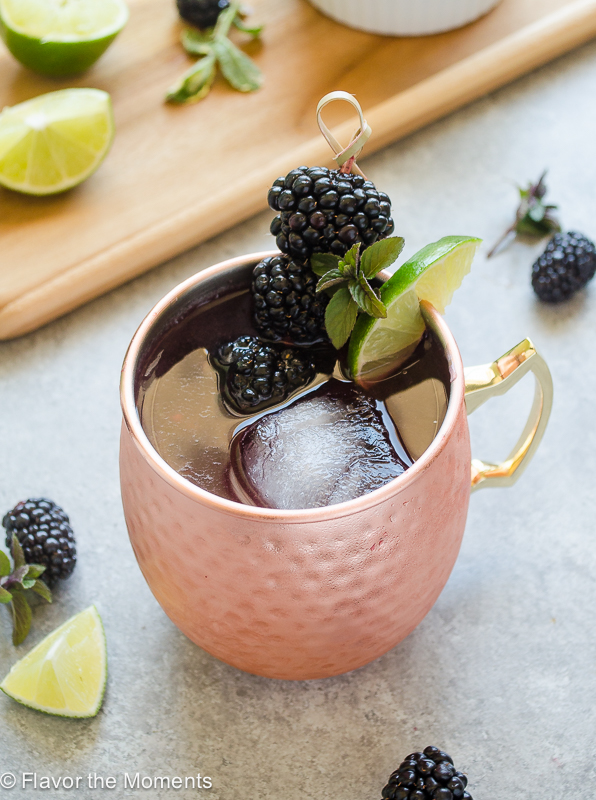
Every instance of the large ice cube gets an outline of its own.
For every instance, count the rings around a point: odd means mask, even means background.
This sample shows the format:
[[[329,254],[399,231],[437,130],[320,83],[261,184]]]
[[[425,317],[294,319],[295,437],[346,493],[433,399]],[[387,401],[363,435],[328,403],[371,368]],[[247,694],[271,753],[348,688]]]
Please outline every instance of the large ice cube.
[[[232,447],[232,482],[242,499],[260,506],[284,509],[304,509],[334,504],[358,497],[383,485],[403,472],[407,466],[397,453],[376,403],[352,384],[332,380],[315,391],[303,396],[281,410],[266,414],[237,434]]]

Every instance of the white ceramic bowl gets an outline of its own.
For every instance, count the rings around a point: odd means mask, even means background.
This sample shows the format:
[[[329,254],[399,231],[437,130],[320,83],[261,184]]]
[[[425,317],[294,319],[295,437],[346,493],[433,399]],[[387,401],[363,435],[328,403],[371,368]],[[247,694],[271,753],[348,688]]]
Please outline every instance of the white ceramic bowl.
[[[313,5],[328,16],[348,26],[369,32],[386,35],[409,36],[426,35],[445,31],[460,27],[477,19],[485,14],[498,4],[501,0],[309,0]]]

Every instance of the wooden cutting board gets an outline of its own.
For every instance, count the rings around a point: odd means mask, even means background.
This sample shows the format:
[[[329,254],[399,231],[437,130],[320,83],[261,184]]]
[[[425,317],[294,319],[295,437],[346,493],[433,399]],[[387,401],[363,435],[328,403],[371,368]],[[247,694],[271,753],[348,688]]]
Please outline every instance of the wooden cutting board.
[[[130,0],[130,21],[121,35],[93,69],[75,81],[48,80],[21,68],[3,48],[0,52],[0,107],[12,105],[42,93],[73,85],[97,87],[112,93],[118,132],[112,151],[97,173],[82,186],[54,198],[31,198],[0,189],[0,340],[24,334],[265,208],[267,188],[275,177],[302,163],[330,165],[331,152],[318,131],[315,120],[316,102],[327,92],[341,88],[357,96],[374,131],[365,151],[370,153],[549,60],[596,35],[596,0],[506,0],[485,18],[456,32],[412,39],[386,38],[351,30],[329,20],[303,0],[254,0],[251,21],[267,23],[262,43],[247,43],[246,49],[264,71],[267,80],[261,92],[241,96],[218,79],[210,95],[197,105],[178,107],[163,104],[164,92],[191,63],[179,43],[180,28],[173,0]],[[348,104],[336,103],[324,115],[340,141],[348,141],[355,127]]]

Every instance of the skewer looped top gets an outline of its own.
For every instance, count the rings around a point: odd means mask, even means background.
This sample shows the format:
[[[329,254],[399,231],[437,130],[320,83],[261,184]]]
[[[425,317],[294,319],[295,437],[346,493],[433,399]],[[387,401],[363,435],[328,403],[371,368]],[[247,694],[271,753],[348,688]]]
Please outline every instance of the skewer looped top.
[[[322,134],[334,152],[337,164],[341,168],[345,166],[349,169],[341,171],[355,171],[363,175],[360,169],[356,166],[355,161],[360,154],[365,144],[371,135],[372,131],[365,119],[360,105],[354,96],[344,91],[333,91],[324,96],[319,102],[317,108],[317,121]],[[343,100],[351,104],[356,110],[359,116],[360,125],[349,145],[345,148],[338,142],[322,119],[322,111],[326,105],[336,100]]]

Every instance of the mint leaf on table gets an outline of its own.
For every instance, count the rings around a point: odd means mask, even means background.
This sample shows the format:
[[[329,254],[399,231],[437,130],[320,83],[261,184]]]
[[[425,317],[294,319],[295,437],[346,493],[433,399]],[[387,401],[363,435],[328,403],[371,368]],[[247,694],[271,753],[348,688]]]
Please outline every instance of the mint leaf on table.
[[[260,35],[262,27],[249,27],[244,24],[244,14],[238,0],[234,0],[229,6],[221,12],[214,27],[205,31],[190,29],[184,30],[181,36],[182,45],[190,55],[200,56],[199,61],[188,70],[167,93],[166,101],[179,104],[186,104],[199,101],[209,93],[219,67],[224,77],[233,88],[242,92],[251,92],[261,88],[263,81],[262,72],[252,60],[229,39],[229,31],[232,26],[254,38]]]
[[[227,38],[221,38],[214,42],[213,49],[223,75],[233,88],[241,92],[251,92],[260,88],[263,82],[263,76],[261,71],[248,56],[239,49]]]
[[[166,99],[171,102],[182,104],[190,103],[198,101],[207,95],[215,78],[216,72],[216,59],[215,54],[211,54],[203,57],[181,77],[178,83],[171,87],[167,94]]]
[[[14,569],[17,570],[25,565],[26,563],[23,550],[17,537],[14,533],[12,537],[11,548],[11,554],[13,558]]]
[[[52,597],[50,589],[39,577],[45,570],[45,566],[37,564],[26,564],[22,548],[16,535],[12,535],[11,552],[13,559],[13,567],[11,571],[10,562],[6,554],[0,551],[0,604],[10,604],[13,621],[13,644],[17,645],[23,642],[30,630],[32,615],[26,593],[29,589],[38,594],[48,602],[52,602]]]
[[[45,572],[46,568],[45,566],[37,564],[28,564],[28,571],[26,577],[36,579]]]
[[[558,206],[553,204],[548,204],[543,201],[547,191],[545,182],[546,170],[536,183],[529,183],[526,189],[518,187],[520,201],[513,223],[499,239],[490,251],[487,257],[491,257],[504,248],[507,242],[518,235],[536,238],[541,238],[561,231],[561,225],[556,213]]]
[[[31,587],[32,591],[44,598],[47,602],[52,603],[52,598],[51,591],[47,585],[41,580],[37,579]]]
[[[0,578],[4,577],[10,574],[11,570],[10,560],[6,554],[2,551],[0,551]]]
[[[213,41],[212,35],[203,33],[197,30],[187,28],[182,32],[181,37],[182,44],[185,50],[191,55],[197,55],[201,56],[210,54]]]
[[[15,646],[21,644],[27,636],[30,630],[32,618],[32,613],[28,602],[22,592],[15,592],[12,597],[13,633],[12,641]]]
[[[316,288],[317,292],[324,291],[332,295],[326,311],[325,326],[333,345],[339,350],[347,340],[355,324],[358,314],[362,312],[377,318],[386,318],[387,310],[378,292],[369,282],[378,272],[394,263],[403,249],[404,241],[402,237],[392,237],[378,241],[361,252],[361,243],[357,243],[342,257],[331,254],[314,254],[310,261],[311,268],[320,278]]]
[[[242,17],[245,15],[239,14],[234,18],[233,25],[235,28],[242,32],[250,35],[254,38],[259,38],[262,33],[264,29],[264,25],[256,26],[252,27],[246,26]]]

